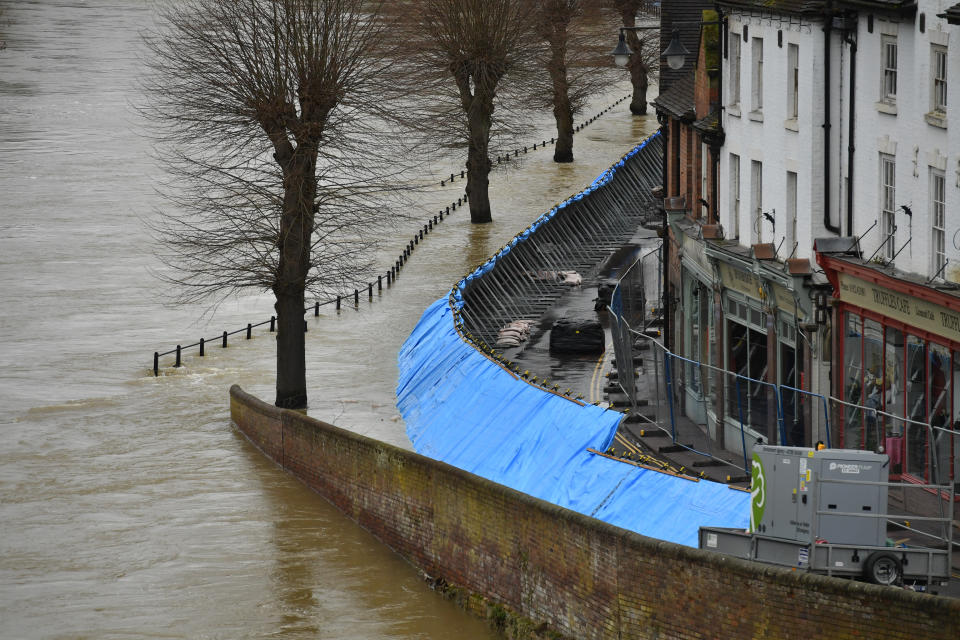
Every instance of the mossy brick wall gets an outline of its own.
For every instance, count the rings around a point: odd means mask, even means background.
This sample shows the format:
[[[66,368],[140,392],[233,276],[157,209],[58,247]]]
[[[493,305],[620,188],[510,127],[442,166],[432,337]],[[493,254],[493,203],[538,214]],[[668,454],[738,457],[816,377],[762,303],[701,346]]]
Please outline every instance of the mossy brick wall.
[[[534,623],[512,627],[515,636],[546,637],[555,634],[576,638],[719,638],[849,638],[872,639],[899,638],[960,638],[960,601],[759,565],[644,537],[550,504],[409,451],[334,427],[295,412],[277,410],[236,388],[231,388],[231,413],[234,423],[258,448],[437,581],[466,593],[465,606],[483,613],[476,603],[478,597],[497,604],[494,615]]]

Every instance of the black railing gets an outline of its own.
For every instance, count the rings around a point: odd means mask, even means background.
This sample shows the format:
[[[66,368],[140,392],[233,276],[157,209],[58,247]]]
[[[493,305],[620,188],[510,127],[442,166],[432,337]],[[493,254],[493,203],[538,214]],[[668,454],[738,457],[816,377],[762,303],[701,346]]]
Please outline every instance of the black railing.
[[[313,309],[315,316],[319,316],[320,307],[335,303],[337,311],[341,309],[342,301],[352,298],[354,307],[359,307],[360,294],[365,288],[369,300],[373,301],[373,288],[375,284],[378,291],[382,291],[385,278],[388,289],[395,282],[404,266],[421,240],[447,217],[468,202],[465,192],[461,197],[432,216],[404,247],[393,266],[383,274],[377,275],[377,282],[368,282],[362,287],[355,288],[352,295],[339,295],[328,300],[317,301],[304,309],[304,314]],[[252,339],[252,329],[268,325],[270,333],[276,330],[276,317],[272,316],[267,320],[255,324],[249,323],[245,327],[231,332],[225,331],[220,335],[210,339],[201,337],[199,341],[186,345],[178,345],[173,349],[163,352],[153,352],[153,374],[158,377],[160,368],[159,359],[169,355],[175,355],[174,367],[182,367],[183,353],[188,350],[198,348],[198,355],[204,357],[207,343],[219,340],[221,349],[227,347],[229,337],[244,333],[247,340]],[[579,132],[631,96],[627,95],[613,102],[607,107],[575,127],[575,133]],[[510,152],[496,157],[496,163],[509,162]],[[528,153],[528,145],[513,151],[513,157]],[[457,174],[451,173],[449,179],[441,180],[441,187],[454,182]],[[460,178],[465,178],[466,172],[462,170],[458,173]],[[539,146],[544,149],[548,143],[544,139]],[[532,144],[532,150],[538,150],[538,143]],[[555,138],[550,138],[550,144],[555,144]],[[304,320],[304,333],[308,326]]]

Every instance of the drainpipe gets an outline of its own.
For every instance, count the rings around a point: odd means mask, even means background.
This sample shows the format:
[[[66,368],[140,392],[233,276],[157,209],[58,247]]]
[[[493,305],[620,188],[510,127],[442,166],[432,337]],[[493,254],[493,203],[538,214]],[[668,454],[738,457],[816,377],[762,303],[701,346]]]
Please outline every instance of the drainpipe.
[[[844,40],[850,47],[849,87],[848,146],[847,152],[848,158],[847,217],[847,234],[853,237],[853,210],[854,158],[855,146],[854,142],[855,126],[855,107],[856,65],[857,43],[856,38],[851,35],[850,29],[844,31]]]
[[[718,63],[718,124],[723,131],[723,123],[724,101],[722,73],[724,54],[727,36],[726,26],[722,10],[718,4],[714,4],[717,15],[719,40]],[[719,192],[718,188],[720,157],[722,144],[718,144],[715,150],[713,166],[713,187],[711,196],[713,204],[713,224],[719,224]]]
[[[831,51],[830,47],[832,28],[833,4],[832,0],[827,0],[824,15],[824,105],[825,110],[823,127],[824,131],[824,225],[827,230],[839,236],[841,232],[840,228],[831,224],[830,208],[831,194],[830,183],[831,179],[830,168],[831,103],[830,89],[831,85]]]
[[[661,200],[660,210],[663,216],[661,255],[662,265],[661,313],[663,320],[663,341],[668,350],[673,350],[673,345],[670,339],[670,311],[669,280],[669,223],[663,200]],[[663,138],[662,178],[663,198],[668,197],[669,191],[667,187],[668,180],[668,156],[672,147],[672,142],[670,136],[670,117],[661,114],[658,110],[657,116]]]

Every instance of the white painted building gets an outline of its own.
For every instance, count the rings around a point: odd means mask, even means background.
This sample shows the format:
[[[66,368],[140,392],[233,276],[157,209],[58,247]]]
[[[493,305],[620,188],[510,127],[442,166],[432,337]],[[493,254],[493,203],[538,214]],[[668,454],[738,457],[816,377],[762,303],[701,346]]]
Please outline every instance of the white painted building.
[[[724,148],[721,157],[719,188],[719,217],[726,239],[738,239],[743,246],[772,242],[781,260],[791,257],[812,258],[813,239],[828,232],[823,223],[824,191],[824,77],[823,16],[803,10],[798,3],[777,3],[798,5],[796,13],[757,8],[763,3],[743,2],[724,7],[727,21],[725,51],[722,70]]]
[[[960,27],[938,16],[954,4],[953,0],[918,0],[914,13],[901,16],[896,12],[861,13],[856,24],[855,130],[853,164],[842,158],[843,191],[849,179],[852,186],[852,210],[842,203],[844,235],[862,235],[861,247],[864,254],[889,262],[898,270],[932,278],[960,282],[960,92]],[[843,148],[850,142],[848,127],[841,130]],[[850,86],[849,68],[845,64],[842,82]],[[847,44],[841,53],[849,58],[851,48]]]

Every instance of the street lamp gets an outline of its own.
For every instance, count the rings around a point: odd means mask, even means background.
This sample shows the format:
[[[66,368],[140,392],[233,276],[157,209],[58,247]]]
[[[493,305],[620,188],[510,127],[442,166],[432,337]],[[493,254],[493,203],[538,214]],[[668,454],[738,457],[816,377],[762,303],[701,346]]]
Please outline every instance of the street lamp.
[[[679,36],[679,30],[675,28],[672,32],[671,40],[666,50],[663,51],[662,56],[666,58],[668,66],[674,70],[680,69],[685,63],[685,57],[690,53],[682,43]]]
[[[619,28],[619,36],[618,43],[615,49],[608,54],[614,56],[614,61],[617,67],[624,67],[628,64],[630,56],[634,53],[625,42],[625,31],[659,30],[659,26],[654,25],[650,26],[638,26],[628,27],[624,26]]]
[[[680,69],[685,63],[685,57],[690,53],[680,40],[679,30],[674,27],[668,47],[662,52],[661,56],[666,58],[668,67],[675,70]],[[620,27],[618,44],[610,54],[614,56],[614,62],[619,67],[626,66],[633,52],[625,42],[625,30],[636,30],[659,29],[659,26],[642,26],[640,27]]]

